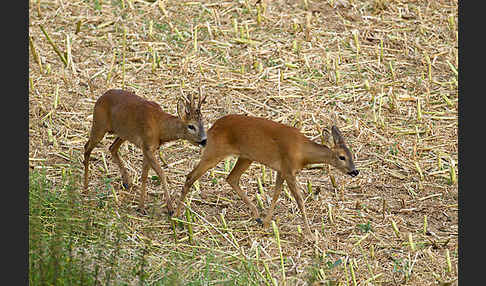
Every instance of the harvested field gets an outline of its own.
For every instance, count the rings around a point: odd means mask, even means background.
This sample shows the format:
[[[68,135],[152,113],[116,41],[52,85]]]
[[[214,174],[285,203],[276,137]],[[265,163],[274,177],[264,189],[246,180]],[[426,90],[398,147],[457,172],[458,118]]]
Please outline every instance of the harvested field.
[[[310,0],[167,1],[117,0],[30,0],[29,5],[29,69],[30,283],[34,285],[52,278],[40,275],[43,263],[62,252],[80,267],[80,280],[119,285],[456,285],[458,274],[458,1]],[[317,237],[315,243],[302,240],[303,223],[296,203],[285,184],[273,216],[278,235],[272,227],[263,228],[251,219],[250,211],[225,180],[237,158],[228,158],[199,179],[186,200],[186,213],[172,222],[167,217],[160,181],[153,170],[149,170],[148,197],[149,214],[136,212],[142,164],[142,150],[127,142],[119,150],[135,186],[129,192],[122,188],[121,175],[108,150],[116,136],[107,134],[91,155],[89,195],[82,195],[83,149],[88,138],[95,100],[108,89],[121,87],[160,104],[163,110],[175,115],[180,91],[197,94],[200,85],[208,96],[202,112],[207,129],[222,115],[235,113],[259,116],[296,127],[319,143],[321,130],[331,126],[330,115],[334,112],[360,174],[352,179],[331,167],[305,169],[296,177],[304,198],[310,225]],[[182,140],[168,143],[159,148],[171,193],[177,199],[189,172],[196,166],[202,150]],[[276,172],[254,162],[242,177],[240,185],[256,205],[260,199],[264,216],[271,200]],[[60,272],[71,280],[74,272]],[[53,264],[50,269],[62,268],[63,263]]]

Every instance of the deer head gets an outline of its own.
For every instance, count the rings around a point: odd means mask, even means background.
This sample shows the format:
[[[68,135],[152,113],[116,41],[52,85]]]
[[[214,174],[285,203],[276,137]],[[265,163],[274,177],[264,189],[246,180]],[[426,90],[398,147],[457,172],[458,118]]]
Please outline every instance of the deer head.
[[[323,144],[328,145],[332,152],[332,156],[329,164],[333,166],[342,172],[352,176],[353,177],[358,175],[359,171],[355,167],[352,154],[346,145],[342,135],[340,131],[336,125],[332,125],[331,129],[332,141],[328,130],[324,129],[322,133]]]
[[[184,131],[184,138],[193,144],[198,145],[205,146],[207,137],[206,133],[202,119],[201,108],[202,104],[207,100],[205,95],[203,99],[201,93],[201,87],[199,87],[199,94],[197,106],[194,101],[194,96],[191,94],[188,100],[181,91],[182,95],[177,104],[177,113],[179,117],[184,123],[186,127]]]

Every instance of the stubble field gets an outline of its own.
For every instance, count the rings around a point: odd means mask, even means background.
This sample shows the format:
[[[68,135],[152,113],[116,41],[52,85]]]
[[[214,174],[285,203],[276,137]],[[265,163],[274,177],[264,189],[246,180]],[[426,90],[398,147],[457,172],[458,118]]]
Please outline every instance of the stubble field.
[[[310,1],[163,1],[119,0],[72,1],[33,0],[29,2],[29,277],[31,284],[48,283],[139,285],[450,285],[458,282],[458,158],[457,151],[458,111],[458,54],[457,1]],[[129,191],[122,189],[120,173],[108,150],[115,137],[107,134],[91,155],[89,195],[82,195],[83,151],[91,126],[94,101],[109,88],[124,88],[157,103],[168,113],[175,114],[180,91],[196,94],[200,84],[208,100],[201,110],[207,129],[222,115],[235,113],[259,116],[297,127],[310,138],[320,143],[320,131],[331,126],[330,114],[337,114],[339,126],[361,174],[354,179],[326,166],[302,171],[296,179],[304,197],[310,224],[317,237],[315,242],[304,241],[298,229],[304,227],[296,204],[285,185],[273,216],[279,234],[252,221],[249,210],[225,180],[237,158],[229,158],[200,178],[187,199],[187,213],[171,222],[167,217],[161,185],[153,169],[149,173],[148,215],[136,211],[142,163],[142,150],[126,142],[119,151],[136,186]],[[172,197],[178,198],[187,174],[196,166],[202,150],[182,140],[164,144],[160,149]],[[255,204],[263,203],[260,213],[266,214],[275,181],[275,172],[255,162],[242,177],[241,186]]]

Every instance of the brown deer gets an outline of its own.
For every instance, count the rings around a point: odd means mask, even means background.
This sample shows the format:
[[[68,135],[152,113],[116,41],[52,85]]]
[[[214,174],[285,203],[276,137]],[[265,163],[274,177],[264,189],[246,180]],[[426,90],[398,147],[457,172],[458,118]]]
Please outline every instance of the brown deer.
[[[244,191],[240,190],[239,183],[241,175],[250,165],[254,161],[261,163],[277,171],[276,184],[270,208],[263,222],[264,227],[268,227],[278,198],[285,180],[297,203],[304,220],[306,233],[312,237],[302,197],[296,185],[296,173],[308,165],[318,163],[326,163],[332,165],[342,172],[354,177],[359,173],[354,164],[352,154],[346,145],[338,128],[334,124],[331,129],[334,145],[330,147],[316,143],[309,139],[296,128],[262,118],[240,115],[227,115],[217,120],[207,133],[207,143],[199,163],[187,176],[175,215],[180,216],[185,198],[193,183],[209,169],[225,158],[232,155],[238,156],[238,160],[226,180],[248,206],[257,222],[262,224],[257,208],[250,201]],[[326,141],[330,139],[328,130],[324,130],[322,134]]]
[[[173,211],[167,187],[166,175],[153,154],[163,143],[179,139],[185,139],[194,145],[206,145],[206,134],[203,123],[200,109],[206,98],[201,99],[201,88],[199,88],[199,97],[198,106],[195,105],[193,96],[188,100],[183,97],[177,102],[177,111],[179,118],[163,111],[157,103],[144,99],[128,91],[117,89],[108,90],[95,103],[93,114],[93,121],[88,142],[84,145],[84,191],[87,192],[89,170],[88,166],[90,155],[93,149],[103,138],[106,132],[117,135],[116,139],[109,148],[114,161],[120,169],[124,188],[129,188],[131,184],[128,173],[118,154],[118,150],[123,142],[128,141],[142,149],[143,155],[143,163],[141,179],[142,184],[139,201],[139,209],[145,209],[146,185],[149,168],[154,169],[161,181],[162,187],[165,192],[167,207],[170,215]]]

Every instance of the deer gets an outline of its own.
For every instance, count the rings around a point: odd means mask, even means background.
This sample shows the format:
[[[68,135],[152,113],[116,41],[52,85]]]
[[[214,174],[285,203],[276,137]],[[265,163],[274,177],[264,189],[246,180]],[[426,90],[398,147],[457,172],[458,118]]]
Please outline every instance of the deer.
[[[353,177],[357,176],[360,172],[356,169],[353,159],[353,155],[348,148],[338,127],[333,124],[331,128],[332,142],[328,130],[324,129],[321,133],[323,140],[334,144],[319,144],[308,138],[296,128],[264,118],[235,114],[230,114],[218,119],[207,132],[207,141],[202,153],[200,161],[191,172],[187,175],[175,214],[176,218],[180,215],[184,204],[185,198],[194,182],[200,178],[206,171],[215,166],[228,156],[237,156],[238,158],[226,181],[250,209],[253,218],[267,229],[272,218],[275,206],[285,181],[297,204],[303,218],[306,235],[308,239],[313,237],[310,229],[302,196],[296,186],[296,174],[306,166],[319,163],[327,163],[342,172]],[[252,162],[257,162],[277,171],[275,187],[269,209],[262,223],[257,209],[239,185],[241,175],[248,169]]]
[[[95,146],[101,141],[106,133],[115,134],[116,138],[109,148],[113,160],[118,167],[122,177],[122,186],[130,190],[132,182],[125,167],[118,154],[119,147],[126,141],[130,142],[140,148],[143,154],[143,162],[141,178],[141,187],[138,208],[145,211],[145,203],[148,171],[151,167],[157,174],[160,179],[163,190],[165,192],[167,208],[170,216],[173,212],[171,201],[167,186],[167,179],[165,173],[153,154],[164,143],[180,139],[184,139],[196,146],[206,146],[207,138],[201,114],[201,107],[207,97],[201,98],[201,87],[199,87],[199,97],[197,106],[192,95],[187,99],[183,93],[177,104],[177,117],[163,111],[159,104],[145,99],[129,91],[118,89],[110,89],[98,98],[94,106],[92,124],[88,141],[84,147],[84,194],[88,189],[89,163],[90,155]]]

